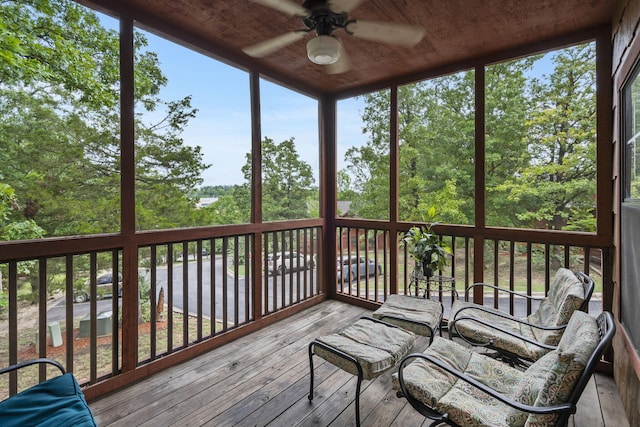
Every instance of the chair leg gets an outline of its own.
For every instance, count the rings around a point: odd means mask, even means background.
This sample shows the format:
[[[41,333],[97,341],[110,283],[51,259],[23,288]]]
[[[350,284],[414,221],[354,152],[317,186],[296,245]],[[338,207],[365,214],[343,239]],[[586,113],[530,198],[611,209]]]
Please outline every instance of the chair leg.
[[[313,348],[314,342],[309,343],[309,350],[308,348],[309,353],[310,373],[310,389],[308,397],[309,401],[313,401],[313,391],[314,377],[313,356]]]
[[[360,402],[359,400],[361,387],[362,379],[362,375],[360,374],[359,373],[357,381],[356,394],[355,400],[356,422],[356,427],[360,427]],[[359,371],[361,373],[361,369],[358,365]]]
[[[315,344],[353,363],[358,371],[355,401],[356,421],[356,426],[360,427],[360,404],[359,399],[361,388],[361,384],[364,377],[364,373],[361,365],[355,358],[331,347],[323,344],[313,340],[309,345],[310,378],[310,389],[308,397],[309,401],[313,401],[313,387],[314,379],[313,356],[314,352],[313,351]]]

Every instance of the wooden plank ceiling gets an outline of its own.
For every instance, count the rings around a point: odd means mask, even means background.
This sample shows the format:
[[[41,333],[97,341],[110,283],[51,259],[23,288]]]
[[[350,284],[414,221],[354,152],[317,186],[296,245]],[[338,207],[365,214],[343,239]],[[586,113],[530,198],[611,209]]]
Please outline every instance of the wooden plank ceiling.
[[[425,28],[427,36],[416,46],[411,48],[395,47],[355,38],[339,30],[336,34],[343,42],[352,62],[351,70],[337,75],[327,75],[323,66],[311,63],[306,56],[306,39],[300,40],[262,59],[254,59],[244,54],[240,49],[260,41],[304,27],[300,19],[257,4],[247,0],[77,0],[82,3],[96,6],[102,10],[110,10],[116,14],[125,13],[137,19],[137,24],[147,29],[152,27],[175,40],[180,37],[188,45],[243,68],[257,70],[273,79],[312,93],[346,93],[429,70],[597,27],[611,23],[614,10],[614,1],[608,0],[367,0],[350,12],[349,18],[417,24]],[[301,4],[303,0],[291,0]]]

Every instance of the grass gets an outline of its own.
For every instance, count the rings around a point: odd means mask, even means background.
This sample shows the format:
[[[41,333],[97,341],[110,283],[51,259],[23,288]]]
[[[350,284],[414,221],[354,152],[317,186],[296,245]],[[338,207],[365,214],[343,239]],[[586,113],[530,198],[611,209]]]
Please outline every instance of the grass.
[[[523,254],[514,256],[514,267],[513,290],[523,293],[527,293],[527,256]],[[473,269],[470,265],[468,272],[470,283],[465,283],[464,254],[459,250],[456,259],[456,268],[455,273],[456,289],[460,292],[473,283]],[[498,265],[498,284],[501,288],[510,289],[510,255],[506,252],[500,254]],[[544,265],[534,260],[532,267],[531,293],[545,293],[545,286]],[[493,260],[489,260],[485,265],[484,278],[485,283],[494,284],[494,277]],[[404,286],[405,264],[400,254],[398,269],[399,288]],[[591,277],[595,283],[594,294],[602,293],[602,280],[599,274],[592,272]],[[406,272],[408,277],[413,269],[413,259],[409,259],[405,265],[410,270]],[[360,278],[359,287],[361,291],[365,291],[365,278]],[[576,270],[581,268],[581,263],[577,261],[569,267]],[[443,275],[451,275],[450,265],[443,271]],[[377,255],[380,264],[384,258],[381,252]],[[368,259],[374,259],[374,252],[369,252]],[[386,271],[390,273],[390,264],[386,265]],[[372,276],[368,280],[371,287]],[[552,268],[551,276],[556,270]]]
[[[91,376],[91,368],[90,341],[89,337],[78,337],[80,318],[73,321],[74,341],[73,364],[73,372],[80,384],[88,382]],[[97,350],[95,362],[98,378],[111,374],[113,356],[112,335],[96,338]],[[18,336],[18,360],[22,361],[39,357],[37,349],[38,326],[20,329]],[[150,361],[152,345],[152,339],[150,323],[139,324],[138,355],[139,362]],[[156,323],[156,332],[155,343],[157,356],[167,353],[169,344],[168,323],[165,321]],[[32,366],[20,370],[18,377],[18,392],[38,383],[38,366]],[[181,313],[173,313],[172,345],[174,349],[187,345],[183,341],[183,324],[184,318]],[[66,367],[66,343],[59,347],[52,347],[49,341],[46,348],[46,357],[56,360]],[[6,367],[9,363],[8,335],[0,336],[0,359]],[[198,323],[196,318],[187,316],[189,344],[197,340]],[[212,325],[217,333],[222,330],[221,322],[204,319],[202,327],[204,337],[211,335]],[[9,375],[5,374],[0,377],[0,400],[7,398],[9,394]],[[51,378],[60,374],[57,369],[47,368],[47,377]],[[66,339],[66,322],[59,322],[64,342]],[[122,359],[119,353],[118,360]],[[122,344],[119,348],[121,353]]]

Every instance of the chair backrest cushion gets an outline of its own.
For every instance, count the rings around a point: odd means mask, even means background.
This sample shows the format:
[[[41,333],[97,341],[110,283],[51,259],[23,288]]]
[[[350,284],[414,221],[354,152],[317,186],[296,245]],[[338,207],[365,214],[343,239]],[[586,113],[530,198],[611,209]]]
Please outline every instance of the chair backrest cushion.
[[[600,337],[596,319],[586,313],[575,310],[560,341],[557,349],[547,354],[530,366],[523,375],[513,397],[515,401],[534,406],[550,406],[567,402],[587,363],[600,341]],[[552,414],[548,415],[527,414],[514,410],[509,415],[509,419],[516,424],[522,424],[519,421],[526,417],[526,425],[552,425],[557,415]]]
[[[580,308],[585,298],[583,285],[580,279],[571,270],[564,268],[559,268],[550,284],[548,296],[541,303],[537,311],[531,314],[527,319],[530,323],[548,327],[561,326],[566,325],[574,312]],[[553,331],[551,332],[541,332],[539,336],[535,336],[538,340],[551,345],[557,345],[563,331]]]
[[[71,373],[67,373],[40,383],[5,400],[0,403],[0,425],[4,427],[20,427],[46,425],[57,426],[96,427],[94,419],[77,382]]]

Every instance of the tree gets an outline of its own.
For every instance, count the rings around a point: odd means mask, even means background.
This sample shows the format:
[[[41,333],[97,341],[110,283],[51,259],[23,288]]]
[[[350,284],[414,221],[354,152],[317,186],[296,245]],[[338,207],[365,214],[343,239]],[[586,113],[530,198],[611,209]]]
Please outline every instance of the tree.
[[[238,205],[235,198],[232,194],[221,195],[217,200],[206,207],[200,210],[206,219],[204,219],[202,223],[223,225],[226,224],[236,224],[244,222],[248,222],[250,218],[248,214],[244,214]]]
[[[350,181],[350,187],[358,196],[351,199],[350,214],[363,218],[380,219],[389,219],[389,107],[390,103],[389,91],[380,91],[365,96],[366,103],[363,115],[363,133],[371,136],[364,146],[349,148],[345,154],[348,176],[352,177]],[[345,182],[345,176],[341,179]]]
[[[0,8],[0,75],[0,144],[3,148],[0,155],[5,180],[15,188],[28,212],[52,236],[90,233],[115,232],[120,229],[119,38],[117,32],[103,28],[96,14],[74,2],[67,0],[6,0]],[[200,174],[208,166],[203,164],[200,149],[185,146],[179,134],[197,111],[190,105],[190,97],[172,101],[159,98],[160,89],[168,83],[161,71],[157,54],[145,50],[148,42],[142,33],[134,34],[136,121],[136,192],[139,228],[188,226],[193,222],[194,200],[186,196],[201,182]],[[163,110],[164,114],[152,122],[147,112]],[[14,212],[11,219],[18,222],[21,218]]]
[[[294,138],[289,139],[278,144],[266,136],[262,142],[262,212],[263,220],[270,221],[305,218],[309,216],[309,208],[307,200],[314,192],[314,180],[311,166],[300,159],[295,147]],[[245,183],[237,192],[239,201],[238,205],[242,210],[250,200],[251,176],[251,153],[246,154],[246,163],[242,169],[245,179]]]
[[[534,107],[528,115],[526,137],[528,161],[514,176],[499,187],[510,203],[525,206],[527,210],[518,212],[518,218],[530,227],[539,222],[549,229],[577,229],[583,231],[595,231],[596,157],[596,139],[595,50],[595,44],[591,43],[560,50],[553,58],[554,69],[548,80],[534,80],[532,92]]]
[[[20,240],[40,238],[45,235],[45,231],[40,227],[31,219],[26,219],[22,221],[10,222],[8,220],[10,211],[20,209],[14,189],[9,185],[0,182],[0,240]]]
[[[510,179],[530,161],[525,138],[528,131],[527,116],[532,107],[528,75],[539,56],[536,55],[520,59],[491,65],[487,67],[485,75],[486,80],[485,151],[486,223],[491,226],[514,227],[526,227],[527,225],[518,219],[518,214],[527,210],[528,207],[508,200],[500,190],[501,184]]]
[[[595,163],[595,55],[593,43],[559,51],[554,56],[556,66],[548,83],[529,75],[539,55],[487,66],[485,74],[485,150],[486,224],[507,227],[526,227],[571,228],[586,231],[594,229]],[[438,206],[442,222],[473,223],[475,215],[475,78],[472,70],[435,78],[398,88],[399,182],[399,216],[402,221],[421,221],[421,213],[431,206]],[[383,91],[365,96],[366,105],[363,115],[363,133],[370,135],[366,145],[352,148],[346,152],[347,169],[339,172],[340,191],[355,190],[351,212],[362,218],[388,219],[389,177],[389,92]]]

